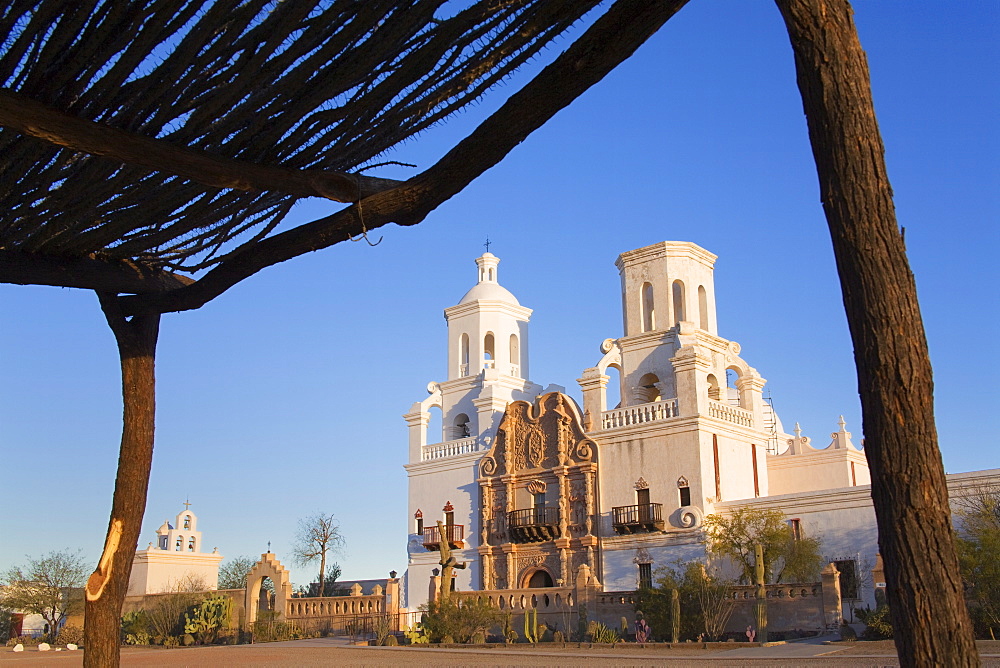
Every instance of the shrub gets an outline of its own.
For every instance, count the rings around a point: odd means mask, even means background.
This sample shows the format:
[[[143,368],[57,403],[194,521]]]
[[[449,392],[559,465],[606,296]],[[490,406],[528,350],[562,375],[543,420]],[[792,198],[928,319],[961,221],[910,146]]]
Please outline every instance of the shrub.
[[[58,645],[77,644],[78,646],[82,645],[84,636],[83,629],[77,626],[66,626],[60,630],[54,643]]]
[[[889,609],[889,605],[880,605],[873,611],[869,609],[857,609],[856,612],[857,617],[866,624],[866,628],[861,637],[866,640],[880,640],[893,638],[893,631]]]
[[[841,625],[839,629],[840,634],[840,638],[842,641],[853,642],[857,640],[857,635],[853,628],[845,621]]]
[[[375,617],[373,625],[376,638],[376,645],[382,646],[387,644],[387,639],[390,635],[392,630],[392,622],[391,617],[387,614],[382,614]]]
[[[253,626],[253,642],[273,642],[304,638],[304,632],[296,625],[278,620],[278,613],[274,611],[262,611]]]
[[[432,642],[445,642],[444,637],[451,636],[451,642],[467,643],[477,631],[485,634],[494,626],[500,623],[504,618],[501,612],[491,606],[487,600],[478,597],[474,598],[457,599],[451,598],[444,601],[432,602],[420,608],[426,610],[427,614],[422,627]]]
[[[22,644],[26,647],[31,646],[35,646],[43,641],[43,637],[34,638],[30,636],[19,636],[11,638],[7,641],[6,646],[12,647],[18,644]]]

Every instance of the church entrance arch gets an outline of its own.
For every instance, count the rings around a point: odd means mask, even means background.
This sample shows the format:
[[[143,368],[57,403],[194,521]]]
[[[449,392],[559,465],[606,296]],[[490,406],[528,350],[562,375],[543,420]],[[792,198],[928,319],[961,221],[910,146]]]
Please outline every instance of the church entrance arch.
[[[244,606],[245,620],[248,625],[256,621],[260,609],[269,609],[276,612],[279,620],[285,617],[286,605],[291,593],[291,585],[289,573],[281,564],[274,554],[270,553],[264,553],[248,574]],[[274,589],[273,593],[269,596],[267,590],[263,592],[264,599],[262,599],[262,589],[264,582],[269,579],[273,583]]]
[[[554,582],[550,573],[545,568],[537,568],[526,573],[523,579],[522,588],[548,588],[554,586]]]

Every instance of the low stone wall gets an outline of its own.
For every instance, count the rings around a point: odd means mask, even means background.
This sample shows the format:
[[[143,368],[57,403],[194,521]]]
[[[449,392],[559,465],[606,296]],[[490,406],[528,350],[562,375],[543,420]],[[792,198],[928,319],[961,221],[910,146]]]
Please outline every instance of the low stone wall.
[[[824,614],[824,597],[821,583],[799,583],[784,585],[767,585],[768,603],[768,627],[772,632],[801,631],[814,632],[826,630],[826,625]],[[734,588],[733,596],[736,601],[736,606],[726,628],[726,632],[738,632],[744,630],[749,625],[756,627],[755,607],[756,609],[755,586],[741,586]]]

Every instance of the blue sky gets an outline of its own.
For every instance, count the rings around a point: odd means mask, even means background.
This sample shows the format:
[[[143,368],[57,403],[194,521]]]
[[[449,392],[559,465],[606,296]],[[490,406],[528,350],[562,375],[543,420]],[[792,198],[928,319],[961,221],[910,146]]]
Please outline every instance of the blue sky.
[[[475,258],[488,234],[501,261],[499,281],[534,311],[530,337],[532,381],[562,384],[579,397],[575,379],[598,360],[601,340],[621,335],[620,289],[614,259],[621,252],[667,239],[694,241],[715,253],[719,333],[742,344],[744,358],[761,372],[787,429],[797,420],[816,445],[826,445],[841,413],[859,443],[862,433],[851,347],[788,44],[779,13],[770,2],[694,0],[631,59],[417,227],[379,229],[380,244],[348,243],[269,268],[197,311],[164,316],[158,352],[157,442],[141,548],[189,496],[207,545],[229,556],[273,550],[287,564],[297,519],[319,511],[336,513],[347,541],[341,561],[346,579],[379,577],[405,567],[407,433],[401,414],[424,396],[427,382],[444,378],[446,358],[444,308],[455,303],[475,281]],[[998,6],[991,2],[940,3],[860,0],[855,18],[868,56],[898,216],[916,277],[935,370],[937,424],[947,472],[1000,467],[991,387],[1000,370],[992,347],[997,333],[998,175]],[[0,517],[0,569],[50,550],[73,547],[96,561],[106,529],[120,438],[121,402],[116,348],[93,294],[78,290],[1,285],[0,295],[0,462],[7,509]],[[515,88],[511,86],[395,151],[391,158],[427,167]],[[331,212],[331,204],[309,201],[294,209],[297,223]],[[305,583],[314,570],[293,567],[293,581]],[[565,39],[533,68],[565,47]],[[403,179],[413,171],[382,172]]]

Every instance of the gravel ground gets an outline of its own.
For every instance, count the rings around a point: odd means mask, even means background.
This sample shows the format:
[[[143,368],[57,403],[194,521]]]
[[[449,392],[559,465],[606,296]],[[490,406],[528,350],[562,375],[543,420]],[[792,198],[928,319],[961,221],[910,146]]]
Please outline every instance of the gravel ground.
[[[589,649],[529,647],[487,649],[471,648],[383,648],[349,647],[339,643],[317,640],[226,647],[146,648],[125,647],[122,651],[122,666],[150,667],[209,666],[280,666],[284,667],[337,666],[528,666],[650,666],[656,665],[737,667],[741,666],[768,667],[821,666],[825,668],[898,666],[892,641],[844,643],[814,646],[824,656],[780,658],[782,651],[800,651],[806,649],[793,644],[771,648],[760,648],[760,658],[747,656],[745,650],[739,650],[739,656],[726,656],[734,650],[709,650],[689,648],[593,648]],[[17,654],[6,648],[0,652],[0,662],[14,668],[30,668],[48,666],[71,668],[82,665],[82,651],[37,653],[33,648]],[[1000,668],[1000,642],[979,642],[983,665]]]

